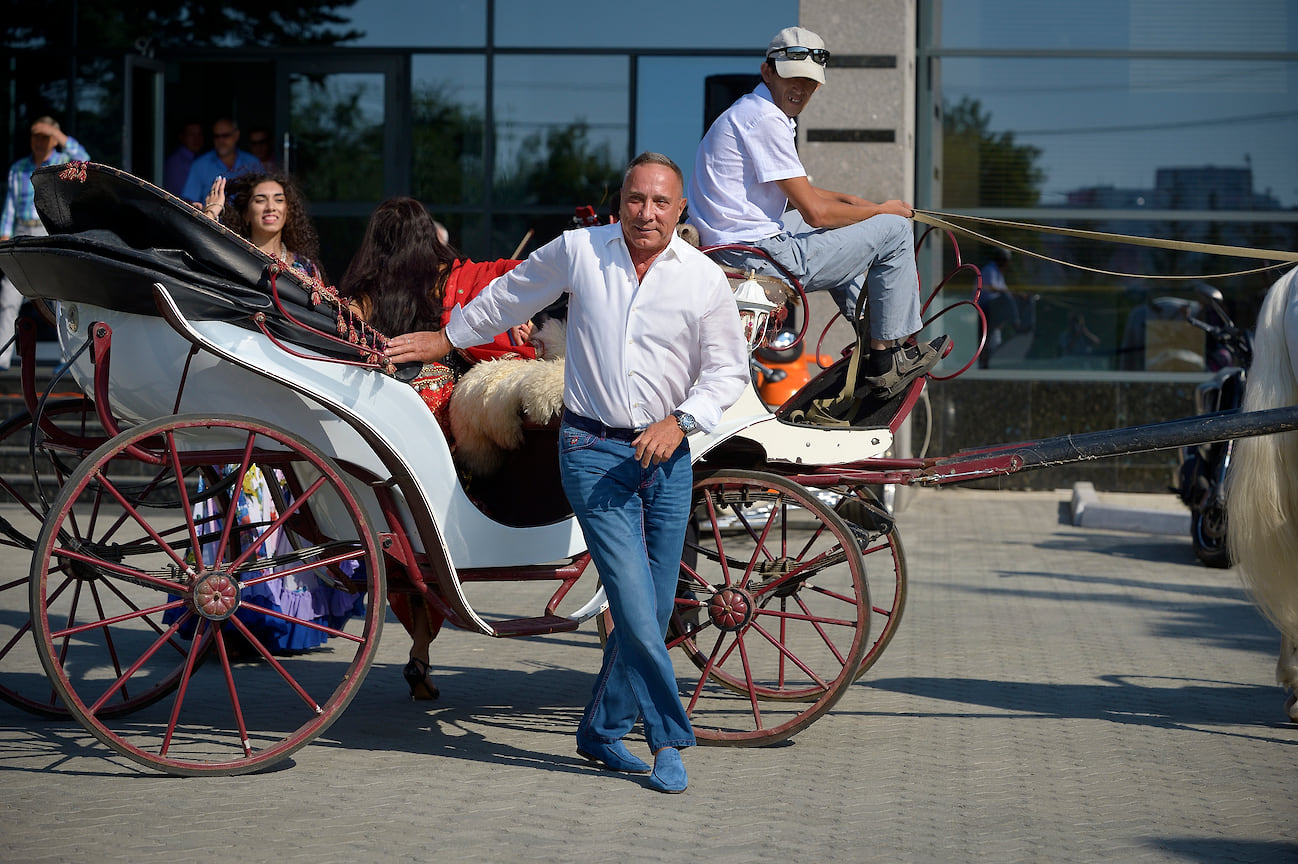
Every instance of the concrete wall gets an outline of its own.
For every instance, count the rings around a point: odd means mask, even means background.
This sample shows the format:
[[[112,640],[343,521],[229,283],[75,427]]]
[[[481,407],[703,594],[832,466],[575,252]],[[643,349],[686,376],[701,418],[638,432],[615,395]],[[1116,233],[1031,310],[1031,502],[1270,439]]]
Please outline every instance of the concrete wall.
[[[799,151],[812,183],[823,188],[855,194],[876,202],[895,198],[911,201],[914,194],[916,0],[801,0],[799,24],[822,36],[832,54],[826,82],[799,119]],[[811,347],[838,309],[826,293],[811,296]],[[854,339],[851,330],[841,320],[834,324],[823,344],[827,353],[835,353]]]

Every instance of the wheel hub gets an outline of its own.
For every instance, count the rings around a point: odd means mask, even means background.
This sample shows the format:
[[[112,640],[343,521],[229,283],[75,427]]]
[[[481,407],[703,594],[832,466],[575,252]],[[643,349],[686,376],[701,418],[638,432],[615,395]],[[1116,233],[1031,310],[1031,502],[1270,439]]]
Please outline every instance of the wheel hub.
[[[748,625],[752,619],[755,611],[755,605],[751,596],[744,590],[733,587],[725,587],[714,594],[708,605],[709,614],[712,622],[721,630],[727,632],[739,631]]]
[[[241,587],[236,579],[220,571],[201,576],[193,587],[193,603],[197,613],[212,621],[223,621],[231,617],[239,608]]]

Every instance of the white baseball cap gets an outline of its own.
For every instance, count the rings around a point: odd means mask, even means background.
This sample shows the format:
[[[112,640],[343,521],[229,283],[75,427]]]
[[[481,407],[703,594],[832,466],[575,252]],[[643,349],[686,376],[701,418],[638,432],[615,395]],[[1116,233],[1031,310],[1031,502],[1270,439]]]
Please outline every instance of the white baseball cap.
[[[829,56],[822,39],[812,31],[796,26],[783,29],[771,40],[766,52],[766,59],[772,61],[778,75],[783,78],[808,78],[824,84],[826,80],[824,68]]]

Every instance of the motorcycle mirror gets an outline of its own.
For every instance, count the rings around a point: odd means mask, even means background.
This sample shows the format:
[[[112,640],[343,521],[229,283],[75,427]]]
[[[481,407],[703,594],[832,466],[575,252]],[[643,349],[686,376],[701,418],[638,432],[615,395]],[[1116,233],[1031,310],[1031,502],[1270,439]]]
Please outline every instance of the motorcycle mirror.
[[[1198,293],[1210,302],[1217,304],[1221,304],[1224,300],[1222,293],[1214,286],[1204,284],[1200,284],[1195,287]]]

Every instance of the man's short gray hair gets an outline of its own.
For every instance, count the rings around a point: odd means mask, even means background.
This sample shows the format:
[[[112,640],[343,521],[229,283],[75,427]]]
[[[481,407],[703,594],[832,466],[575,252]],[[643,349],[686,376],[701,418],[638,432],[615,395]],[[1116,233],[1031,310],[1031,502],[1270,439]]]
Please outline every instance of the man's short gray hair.
[[[669,157],[661,153],[646,150],[631,160],[624,173],[623,184],[624,186],[631,171],[640,165],[649,164],[654,164],[669,168],[676,176],[684,193],[684,182],[683,173],[677,164]]]

